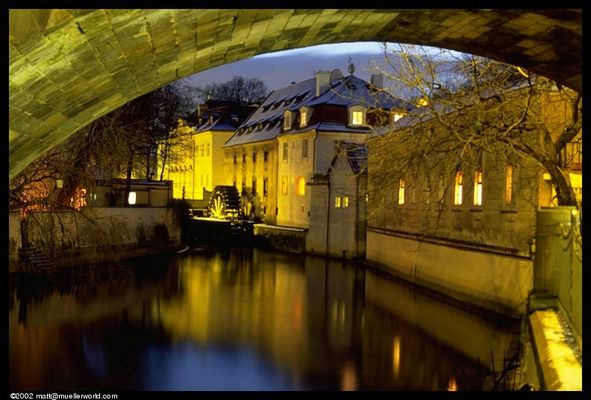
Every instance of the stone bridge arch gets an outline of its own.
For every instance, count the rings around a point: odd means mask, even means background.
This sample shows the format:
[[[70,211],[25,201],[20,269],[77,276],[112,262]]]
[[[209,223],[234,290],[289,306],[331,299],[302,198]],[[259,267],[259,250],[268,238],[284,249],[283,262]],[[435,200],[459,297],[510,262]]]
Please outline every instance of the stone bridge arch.
[[[9,174],[10,180],[39,156],[94,120],[132,99],[177,79],[223,64],[269,52],[319,44],[360,41],[387,41],[431,45],[485,56],[521,66],[554,79],[577,90],[581,90],[582,26],[582,10],[495,10],[405,9],[383,10],[348,9],[180,10],[84,10],[45,9],[41,10],[9,10]]]

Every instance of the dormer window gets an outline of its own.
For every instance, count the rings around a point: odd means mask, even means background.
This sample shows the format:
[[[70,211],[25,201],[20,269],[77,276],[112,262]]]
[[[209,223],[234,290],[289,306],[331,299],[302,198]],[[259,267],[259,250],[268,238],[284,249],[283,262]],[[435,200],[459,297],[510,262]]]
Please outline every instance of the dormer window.
[[[350,125],[355,126],[362,126],[366,124],[366,110],[363,106],[357,105],[358,106],[353,106],[349,108],[349,121]]]
[[[285,111],[284,114],[284,120],[283,129],[286,130],[290,130],[292,126],[292,112],[290,111]]]
[[[303,127],[307,126],[310,115],[310,113],[309,108],[306,107],[302,107],[300,110],[300,127]]]
[[[393,122],[397,122],[399,120],[404,117],[404,114],[401,112],[395,112],[392,114]]]

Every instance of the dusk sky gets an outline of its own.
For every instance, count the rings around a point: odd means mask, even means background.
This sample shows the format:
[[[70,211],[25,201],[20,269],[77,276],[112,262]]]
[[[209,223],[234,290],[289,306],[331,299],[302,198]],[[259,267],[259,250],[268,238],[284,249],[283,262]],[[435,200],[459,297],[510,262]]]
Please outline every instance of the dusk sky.
[[[382,44],[374,42],[347,43],[322,45],[265,54],[207,70],[183,79],[192,86],[203,86],[215,82],[224,82],[231,79],[235,75],[240,75],[250,78],[257,78],[263,80],[269,90],[275,90],[288,85],[293,81],[298,82],[313,77],[316,70],[330,70],[338,68],[346,75],[349,55],[356,68],[355,75],[366,80],[370,76],[369,67],[369,61],[373,58],[379,59],[383,53]]]
[[[383,44],[378,42],[354,42],[348,43],[330,44],[306,47],[298,49],[274,52],[260,55],[247,59],[213,68],[193,75],[181,80],[194,87],[201,87],[214,82],[221,83],[229,80],[236,75],[241,75],[247,78],[257,78],[263,81],[270,91],[279,89],[292,83],[308,79],[314,76],[315,71],[339,69],[344,75],[348,75],[348,61],[350,56],[355,68],[355,75],[368,81],[371,74],[377,72],[371,70],[370,64],[382,64],[384,55]],[[433,54],[437,54],[442,49],[426,47],[422,47]],[[391,43],[387,45],[390,51],[398,49],[397,44]],[[388,67],[382,67],[384,71],[388,71]]]

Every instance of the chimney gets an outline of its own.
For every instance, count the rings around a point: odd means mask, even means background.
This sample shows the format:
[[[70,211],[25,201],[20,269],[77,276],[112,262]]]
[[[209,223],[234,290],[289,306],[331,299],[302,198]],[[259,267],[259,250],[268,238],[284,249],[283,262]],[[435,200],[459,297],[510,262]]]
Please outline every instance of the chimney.
[[[316,97],[320,96],[322,94],[327,91],[330,86],[330,71],[318,71],[316,74]]]
[[[378,89],[383,89],[383,75],[381,74],[372,74],[370,78],[370,83],[373,88]]]

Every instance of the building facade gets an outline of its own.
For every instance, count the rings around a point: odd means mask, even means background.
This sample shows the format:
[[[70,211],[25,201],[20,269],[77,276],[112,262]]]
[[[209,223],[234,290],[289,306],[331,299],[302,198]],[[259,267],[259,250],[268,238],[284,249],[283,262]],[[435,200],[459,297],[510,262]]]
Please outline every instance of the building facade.
[[[199,105],[194,117],[187,121],[180,121],[176,131],[179,138],[170,152],[170,161],[167,170],[167,179],[174,181],[174,198],[192,200],[195,206],[204,206],[208,200],[208,196],[216,185],[224,185],[226,181],[223,165],[223,145],[233,134],[236,128],[254,111],[255,107],[242,105],[233,102],[208,100],[205,104]]]
[[[368,143],[368,188],[367,260],[415,282],[452,295],[457,298],[511,315],[519,315],[524,312],[528,293],[532,287],[537,211],[544,207],[555,206],[554,191],[549,181],[549,176],[533,158],[521,157],[504,147],[493,144],[468,158],[459,158],[460,152],[442,151],[438,157],[432,151],[430,157],[420,160],[407,169],[394,167],[400,157],[408,157],[403,146],[424,146],[425,151],[434,144],[450,146],[449,142],[436,140],[450,134],[432,120],[418,122],[403,117],[397,129],[382,137],[372,138]],[[555,138],[564,125],[564,110],[559,101],[539,98],[531,104],[537,104],[536,114]],[[576,138],[565,150],[563,168],[570,171],[570,179],[580,201],[582,155],[580,139]],[[432,142],[418,141],[403,142],[401,138],[425,137],[424,132],[429,132]]]
[[[318,204],[323,204],[322,218],[325,234],[335,221],[327,219],[329,204],[333,204],[335,198],[322,200],[318,192],[333,179],[336,157],[344,151],[343,143],[362,145],[372,133],[374,125],[388,123],[390,116],[401,112],[400,104],[381,90],[381,78],[373,75],[371,84],[352,75],[346,77],[338,70],[318,72],[315,77],[289,86],[271,93],[259,108],[238,129],[224,147],[227,183],[236,185],[251,201],[249,206],[250,212],[269,224],[318,232],[319,214]],[[315,239],[314,244],[308,243],[305,248],[312,252],[327,253],[328,246]],[[360,247],[348,244],[342,249],[330,253],[342,255],[344,251],[352,256],[361,254]],[[358,194],[358,180],[353,178],[350,196]],[[357,221],[354,217],[349,223],[356,227]],[[357,202],[351,196],[351,208]]]

